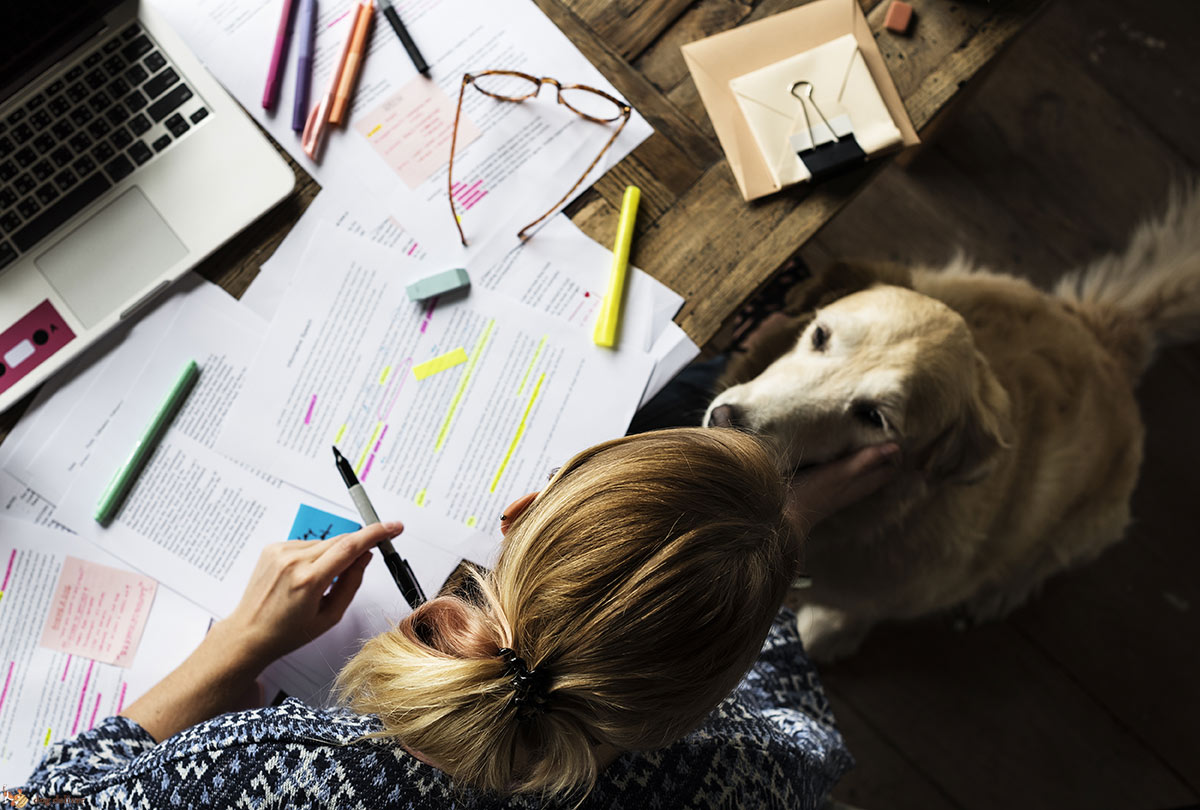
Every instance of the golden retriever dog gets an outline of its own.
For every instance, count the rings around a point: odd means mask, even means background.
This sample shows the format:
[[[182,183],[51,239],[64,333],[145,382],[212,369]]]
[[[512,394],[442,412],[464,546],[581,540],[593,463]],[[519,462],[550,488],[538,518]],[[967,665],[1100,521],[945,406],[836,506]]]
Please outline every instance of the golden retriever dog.
[[[704,425],[746,429],[773,438],[789,470],[829,460],[868,445],[894,440],[901,448],[899,474],[882,490],[815,527],[807,541],[804,564],[812,585],[803,591],[798,627],[812,655],[825,661],[853,651],[871,626],[882,620],[907,619],[956,608],[975,621],[1001,616],[1022,603],[1047,577],[1092,558],[1120,538],[1130,519],[1130,501],[1141,463],[1143,430],[1133,389],[1158,345],[1200,338],[1200,193],[1174,195],[1163,219],[1140,226],[1127,250],[1064,278],[1052,292],[1043,292],[1022,279],[972,268],[960,258],[941,269],[837,268],[804,293],[825,305],[771,325],[749,355],[733,362],[726,373],[733,383],[710,403]]]

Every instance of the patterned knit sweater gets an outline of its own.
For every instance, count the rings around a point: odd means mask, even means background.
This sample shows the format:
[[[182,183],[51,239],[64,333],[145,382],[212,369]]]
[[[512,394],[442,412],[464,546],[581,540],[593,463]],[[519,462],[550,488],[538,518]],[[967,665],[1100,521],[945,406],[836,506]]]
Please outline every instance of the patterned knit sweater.
[[[54,744],[21,790],[30,798],[73,797],[56,806],[215,810],[230,808],[496,808],[548,808],[536,797],[497,797],[454,786],[446,774],[414,758],[398,745],[359,737],[382,728],[378,719],[341,709],[315,709],[291,698],[280,706],[223,715],[185,730],[158,744],[134,721],[114,716],[73,738]],[[696,731],[663,749],[625,754],[608,766],[580,808],[817,808],[852,761],[834,724],[829,704],[796,633],[794,615],[785,610],[780,613],[754,666],[737,688]]]

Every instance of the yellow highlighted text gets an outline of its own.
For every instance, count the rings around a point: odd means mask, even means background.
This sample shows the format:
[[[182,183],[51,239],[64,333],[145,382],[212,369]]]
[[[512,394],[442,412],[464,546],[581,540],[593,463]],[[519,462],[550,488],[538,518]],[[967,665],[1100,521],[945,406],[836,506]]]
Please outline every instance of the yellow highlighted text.
[[[533,355],[520,384],[517,393],[519,396],[523,391],[526,383],[547,341],[547,336],[543,335]]]
[[[369,441],[365,447],[361,455],[355,470],[356,474],[361,475],[362,471],[369,453],[379,437],[383,424],[382,422],[378,422]]]
[[[414,366],[412,370],[415,378],[421,380],[469,361],[466,352],[460,347],[449,352]]]
[[[495,323],[494,319],[489,321],[483,333],[475,345],[467,367],[460,381],[438,435],[435,447],[435,452],[440,452],[445,442],[455,413],[479,359],[483,352],[489,339]]]
[[[495,492],[501,477],[515,450],[525,430],[527,419],[538,397],[546,375],[544,371],[538,378],[529,401],[520,421],[513,439],[492,481],[489,491]]]

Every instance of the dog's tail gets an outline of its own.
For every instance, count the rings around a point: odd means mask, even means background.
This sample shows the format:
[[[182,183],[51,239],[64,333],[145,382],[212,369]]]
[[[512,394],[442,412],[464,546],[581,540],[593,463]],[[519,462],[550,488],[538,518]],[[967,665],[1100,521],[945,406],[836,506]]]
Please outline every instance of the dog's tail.
[[[1069,302],[1136,379],[1149,364],[1160,346],[1200,339],[1200,181],[1189,186],[1172,189],[1164,215],[1140,224],[1124,253],[1108,255],[1082,270],[1065,276],[1055,288],[1055,294]]]

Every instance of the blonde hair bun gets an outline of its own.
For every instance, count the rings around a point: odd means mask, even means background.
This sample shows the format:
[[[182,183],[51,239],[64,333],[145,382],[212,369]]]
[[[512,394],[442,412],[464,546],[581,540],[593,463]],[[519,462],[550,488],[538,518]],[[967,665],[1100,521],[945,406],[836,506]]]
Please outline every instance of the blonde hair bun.
[[[571,458],[527,509],[513,520],[495,569],[477,577],[478,599],[441,596],[421,606],[391,631],[369,640],[338,676],[340,693],[355,710],[380,716],[385,732],[438,764],[460,783],[496,792],[539,792],[555,798],[586,794],[598,775],[597,751],[602,743],[622,750],[647,750],[668,744],[694,728],[729,693],[754,660],[797,565],[798,541],[785,515],[787,489],[770,453],[753,437],[731,430],[687,428],[631,436],[596,445]],[[541,672],[535,707],[517,700],[514,665],[499,653],[507,647],[528,671]]]

